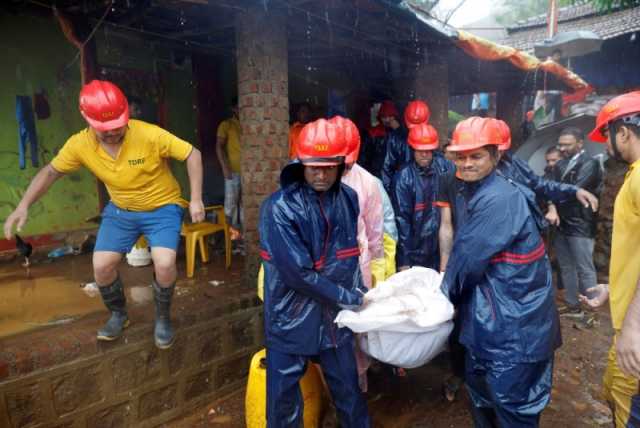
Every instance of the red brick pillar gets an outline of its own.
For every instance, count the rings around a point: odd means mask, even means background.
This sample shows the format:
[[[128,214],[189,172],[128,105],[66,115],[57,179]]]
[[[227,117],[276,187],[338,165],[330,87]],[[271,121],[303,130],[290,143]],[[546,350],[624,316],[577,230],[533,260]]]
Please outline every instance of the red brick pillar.
[[[286,24],[286,16],[271,8],[266,11],[261,2],[248,8],[248,12],[237,15],[236,29],[239,116],[242,127],[242,162],[241,166],[245,236],[247,254],[244,277],[245,285],[254,286],[259,264],[259,236],[258,225],[259,209],[262,201],[279,187],[279,177],[282,167],[286,164],[288,155],[288,127],[289,115],[288,92],[288,62]]]

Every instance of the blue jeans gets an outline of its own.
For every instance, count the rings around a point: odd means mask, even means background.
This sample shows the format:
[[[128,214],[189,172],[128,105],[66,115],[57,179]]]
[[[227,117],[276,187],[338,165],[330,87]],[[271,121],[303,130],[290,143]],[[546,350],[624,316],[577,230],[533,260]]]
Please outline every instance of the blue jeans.
[[[27,140],[30,142],[31,162],[32,167],[39,167],[38,154],[38,143],[35,125],[35,118],[32,106],[31,97],[25,96],[16,96],[16,116],[19,128],[19,169],[26,169],[26,162]]]
[[[242,230],[242,226],[244,219],[241,203],[241,176],[237,173],[232,173],[232,176],[230,180],[225,179],[225,188],[224,209],[228,224],[238,230]]]
[[[597,283],[597,279],[595,267],[593,260],[594,238],[567,236],[558,232],[554,235],[554,245],[562,279],[562,282],[565,289],[564,293],[565,303],[569,306],[575,306],[579,304],[578,293],[584,294],[590,287],[595,287]]]

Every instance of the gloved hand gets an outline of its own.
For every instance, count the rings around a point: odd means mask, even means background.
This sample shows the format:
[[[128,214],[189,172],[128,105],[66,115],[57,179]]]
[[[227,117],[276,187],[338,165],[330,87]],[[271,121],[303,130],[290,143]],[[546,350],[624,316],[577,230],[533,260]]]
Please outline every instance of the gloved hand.
[[[360,290],[356,288],[355,292],[350,292],[349,294],[350,296],[342,302],[337,305],[344,310],[349,310],[353,311],[361,307],[363,303],[364,299],[364,293]]]

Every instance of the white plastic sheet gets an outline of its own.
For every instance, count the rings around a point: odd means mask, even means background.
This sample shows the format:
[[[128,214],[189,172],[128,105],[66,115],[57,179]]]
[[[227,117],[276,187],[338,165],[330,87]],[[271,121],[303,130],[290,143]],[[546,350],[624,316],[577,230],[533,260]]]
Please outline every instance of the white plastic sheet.
[[[361,349],[375,359],[398,367],[409,368],[418,367],[427,363],[444,350],[449,335],[453,327],[452,319],[454,312],[453,306],[440,290],[441,276],[438,272],[427,268],[415,267],[394,275],[367,293],[366,298],[368,302],[366,306],[358,311],[342,310],[334,321],[341,327],[347,327],[357,333],[364,333],[359,337]]]

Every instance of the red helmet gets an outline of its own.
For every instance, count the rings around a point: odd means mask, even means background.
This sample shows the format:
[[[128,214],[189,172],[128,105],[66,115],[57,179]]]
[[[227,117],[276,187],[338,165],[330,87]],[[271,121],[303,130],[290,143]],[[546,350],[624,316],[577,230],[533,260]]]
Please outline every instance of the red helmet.
[[[489,118],[471,117],[458,123],[454,131],[451,143],[447,147],[447,151],[465,151],[472,150],[489,145],[493,145],[498,146],[502,144],[503,140],[503,134],[500,127],[495,119]]]
[[[427,123],[430,117],[430,110],[428,106],[424,101],[418,100],[414,100],[409,103],[405,109],[404,114],[404,118],[405,124],[409,129],[419,124],[423,123]]]
[[[438,134],[434,127],[425,123],[421,123],[410,129],[407,142],[415,150],[434,150],[439,147]]]
[[[80,112],[91,127],[98,131],[102,132],[111,130],[125,126],[129,120],[129,109],[127,99],[121,90],[115,85],[108,81],[93,80],[82,88],[79,99]]]
[[[380,118],[387,117],[394,117],[398,118],[400,116],[398,111],[393,101],[389,100],[386,100],[382,102],[378,115]]]
[[[357,126],[350,119],[339,116],[335,116],[329,120],[329,123],[336,125],[342,134],[347,146],[347,150],[345,162],[346,164],[351,165],[355,163],[358,159],[361,142],[360,135]]]
[[[347,150],[347,144],[342,131],[336,124],[323,119],[319,119],[304,126],[299,135],[296,145],[298,158],[304,165],[317,166],[327,166],[338,165],[344,162]]]
[[[498,148],[501,151],[508,151],[511,147],[511,132],[509,127],[505,121],[499,119],[495,119],[496,122],[500,129],[503,140],[502,141]]]
[[[604,128],[610,123],[618,119],[633,115],[636,113],[640,113],[640,91],[634,91],[616,97],[609,101],[599,112],[596,119],[596,125],[593,131],[589,134],[589,138],[593,141],[604,143],[608,140],[603,133]]]

